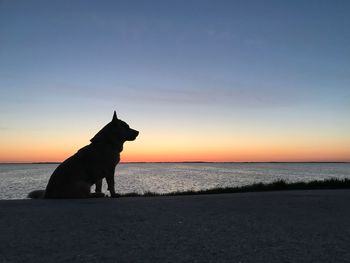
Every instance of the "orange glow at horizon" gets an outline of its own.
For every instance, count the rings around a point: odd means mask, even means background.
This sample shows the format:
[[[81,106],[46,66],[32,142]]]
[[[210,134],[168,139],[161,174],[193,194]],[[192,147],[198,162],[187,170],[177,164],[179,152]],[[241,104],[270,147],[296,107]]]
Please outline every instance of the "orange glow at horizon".
[[[168,152],[157,152],[153,153],[149,152],[140,152],[136,153],[130,152],[121,153],[121,162],[189,162],[193,161],[212,162],[302,162],[315,161],[336,162],[341,161],[348,162],[350,161],[348,152],[330,153],[319,153],[311,151],[307,152],[294,152],[272,151],[268,153],[263,153],[260,151],[254,152],[237,152],[233,153],[215,152],[210,153],[196,152],[176,152],[172,153]],[[34,151],[29,154],[22,153],[22,154],[15,151],[10,151],[5,155],[0,151],[0,163],[54,162],[62,162],[70,156],[74,154],[77,151],[67,152],[42,152]]]
[[[179,162],[188,161],[229,162],[263,162],[280,161],[284,162],[313,161],[350,161],[350,147],[340,141],[325,141],[321,144],[304,140],[295,141],[291,140],[265,139],[257,138],[239,137],[229,140],[223,138],[210,142],[205,137],[183,137],[179,136],[175,139],[171,140],[164,136],[156,136],[157,140],[151,137],[142,137],[133,142],[126,142],[124,145],[124,150],[121,154],[121,162]],[[44,139],[33,139],[28,141],[23,139],[11,140],[2,143],[3,147],[0,150],[0,162],[60,162],[72,155],[79,149],[87,144],[86,140],[76,137],[75,139],[65,140],[61,139],[53,140],[49,137]]]

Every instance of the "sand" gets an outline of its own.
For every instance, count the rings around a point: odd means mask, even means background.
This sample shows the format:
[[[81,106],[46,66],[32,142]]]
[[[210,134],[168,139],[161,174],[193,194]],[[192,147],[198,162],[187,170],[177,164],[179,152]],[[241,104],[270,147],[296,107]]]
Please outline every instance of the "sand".
[[[0,262],[184,262],[350,262],[350,190],[314,190],[312,191],[295,191],[194,196],[106,199],[70,200],[0,200]]]

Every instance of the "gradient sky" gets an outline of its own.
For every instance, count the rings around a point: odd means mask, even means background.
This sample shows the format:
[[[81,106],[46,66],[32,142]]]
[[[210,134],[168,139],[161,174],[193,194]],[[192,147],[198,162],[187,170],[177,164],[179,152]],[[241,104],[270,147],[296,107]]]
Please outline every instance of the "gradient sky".
[[[88,143],[90,138],[112,118],[113,111],[117,110],[118,116],[140,132],[139,139],[126,143],[122,157],[124,161],[350,161],[350,1],[295,0],[291,1],[188,1],[22,1],[0,0],[0,162],[62,161]]]

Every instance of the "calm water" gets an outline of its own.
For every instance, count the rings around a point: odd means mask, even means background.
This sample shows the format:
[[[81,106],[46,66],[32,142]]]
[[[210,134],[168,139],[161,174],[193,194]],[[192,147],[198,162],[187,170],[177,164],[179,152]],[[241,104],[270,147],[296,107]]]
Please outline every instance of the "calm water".
[[[239,186],[260,182],[268,183],[279,179],[283,179],[290,182],[300,181],[321,180],[327,178],[350,178],[350,164],[332,164],[328,163],[314,164],[291,163],[287,164],[255,163],[250,164],[244,163],[223,163],[175,164],[163,163],[165,164],[119,164],[116,169],[116,191],[120,193],[135,192],[142,193],[148,191],[163,193],[177,191],[206,189],[216,187]],[[51,174],[57,166],[57,164],[0,164],[0,199],[24,199],[30,191],[45,188]],[[104,191],[106,191],[106,186],[104,181]]]

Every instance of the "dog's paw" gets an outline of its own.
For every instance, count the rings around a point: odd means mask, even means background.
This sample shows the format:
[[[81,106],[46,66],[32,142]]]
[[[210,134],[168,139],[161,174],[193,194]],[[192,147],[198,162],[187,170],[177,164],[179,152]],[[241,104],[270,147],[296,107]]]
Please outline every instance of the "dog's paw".
[[[111,193],[111,196],[109,197],[114,198],[118,198],[122,195],[115,193]]]
[[[106,196],[104,193],[99,192],[97,193],[90,193],[90,196],[88,197],[93,198],[102,198]]]

